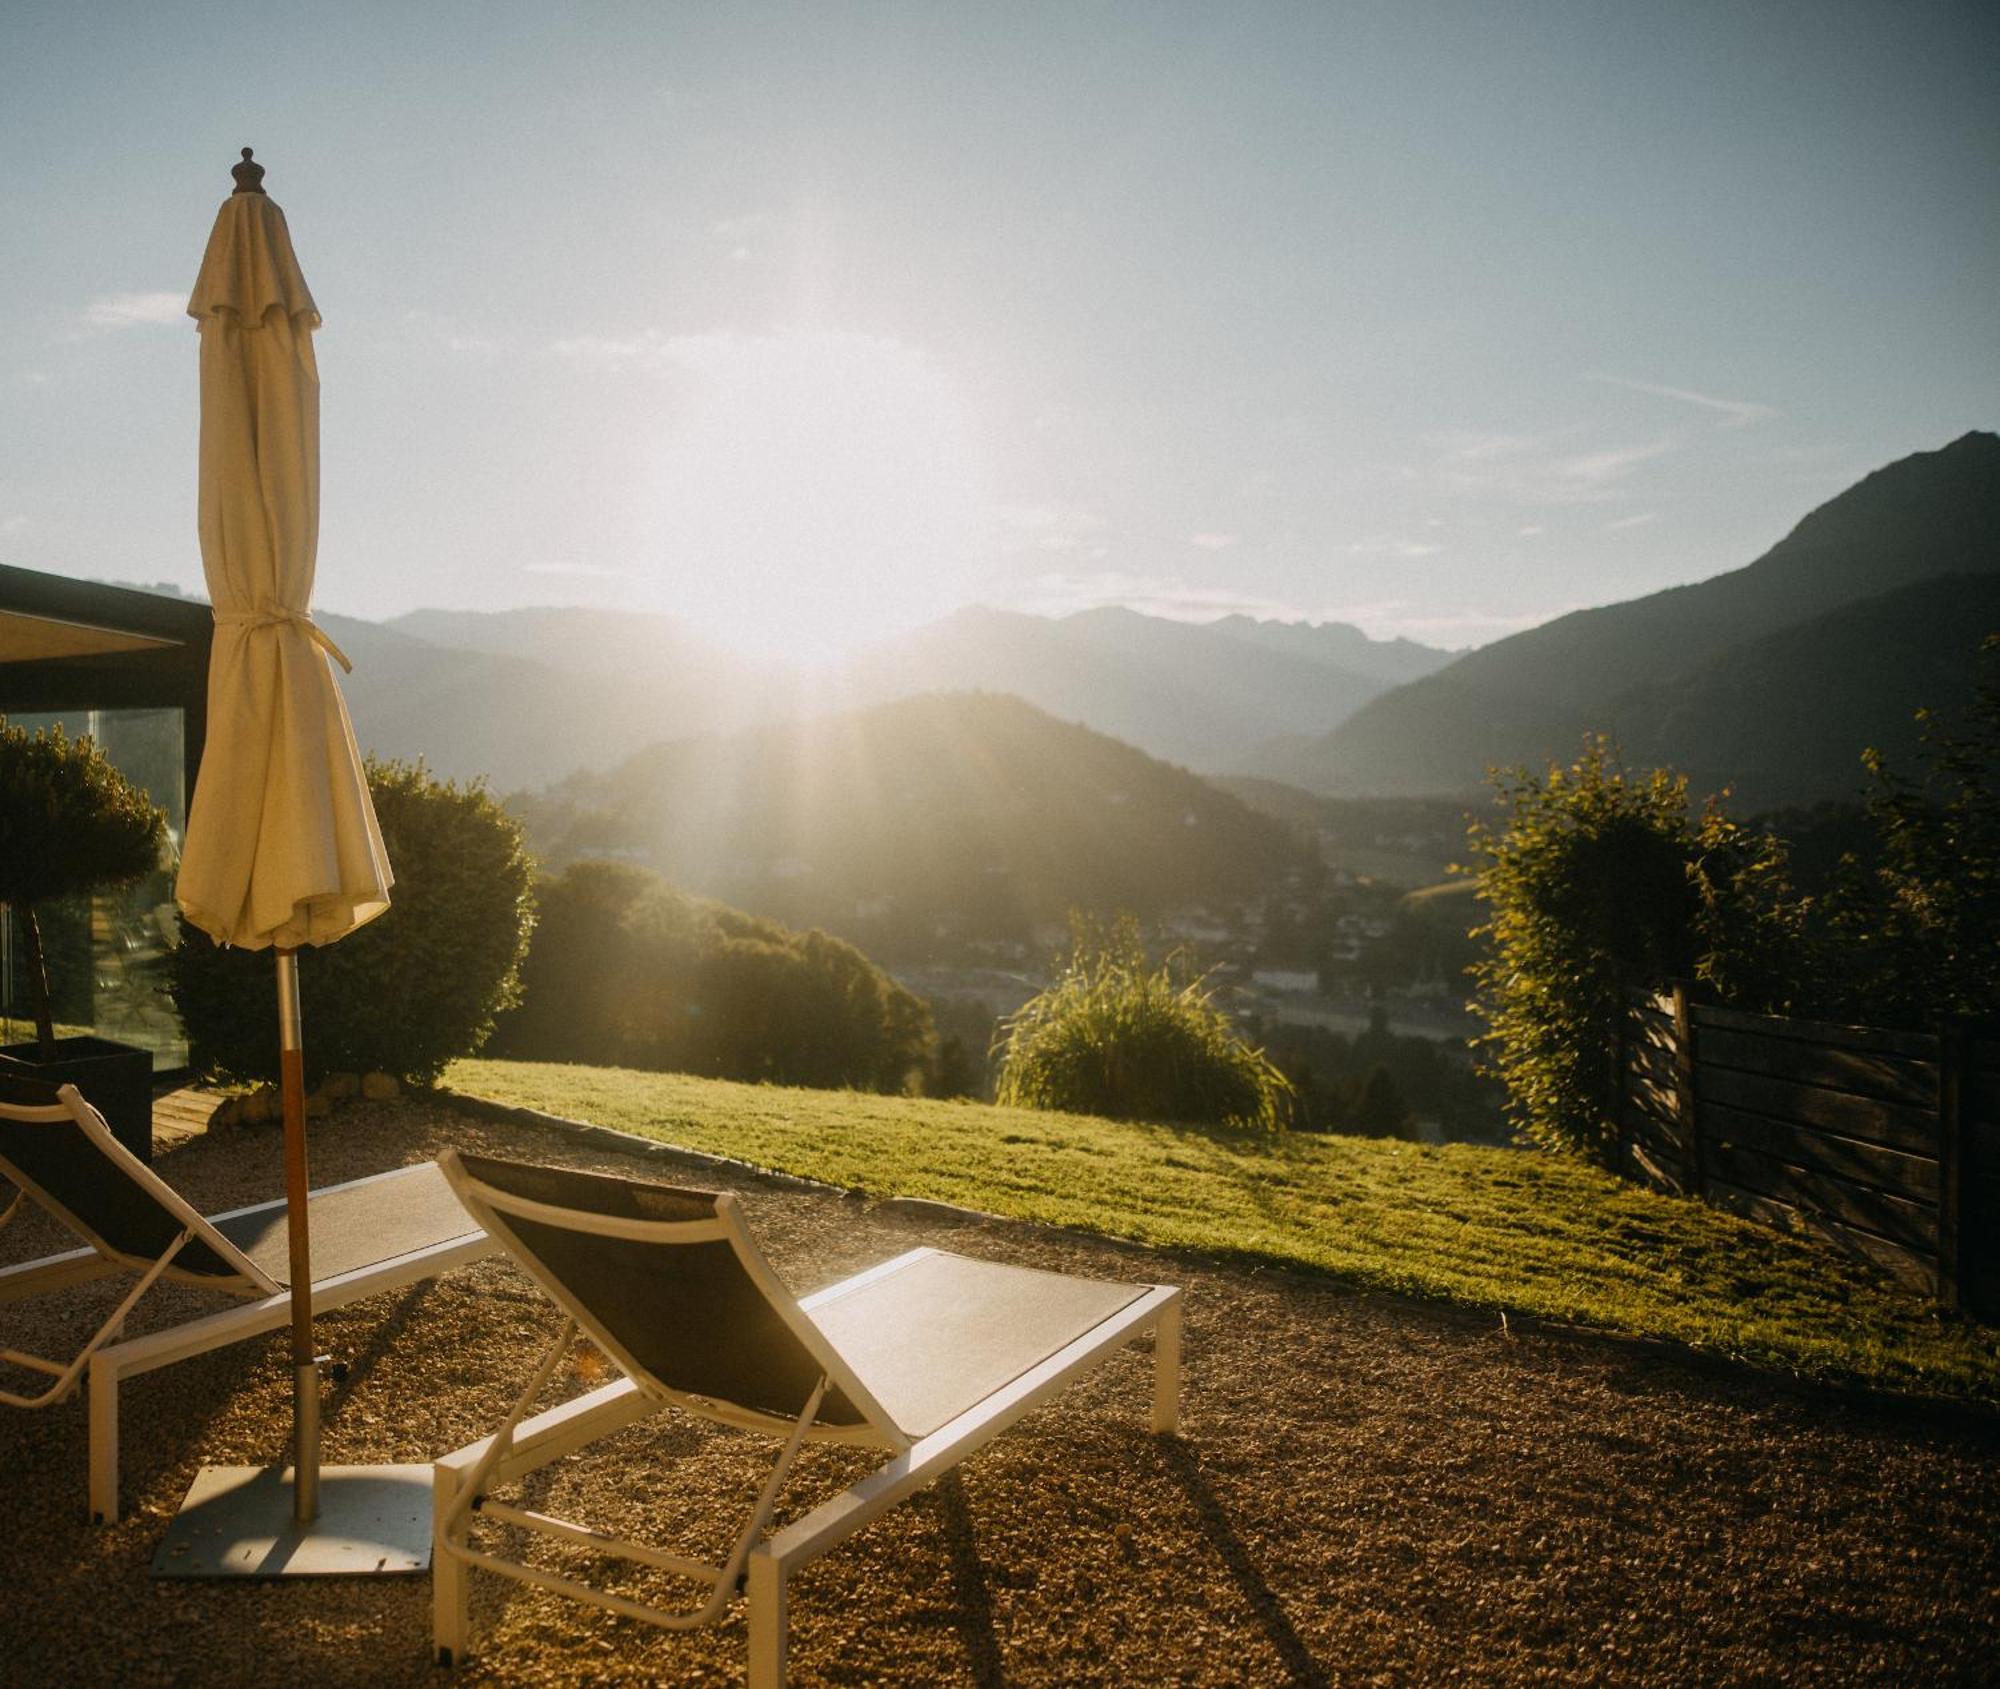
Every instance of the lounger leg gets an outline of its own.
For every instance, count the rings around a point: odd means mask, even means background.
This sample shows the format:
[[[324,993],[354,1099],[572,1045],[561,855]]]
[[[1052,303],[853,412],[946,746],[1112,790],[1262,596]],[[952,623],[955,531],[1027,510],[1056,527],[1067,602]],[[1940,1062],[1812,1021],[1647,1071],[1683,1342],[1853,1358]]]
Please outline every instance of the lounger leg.
[[[433,1507],[434,1535],[432,1559],[434,1660],[440,1665],[457,1666],[466,1662],[469,1641],[469,1567],[454,1555],[445,1552],[443,1545],[445,1522],[458,1495],[459,1473],[441,1462],[433,1466]]]
[[[747,1562],[747,1616],[749,1649],[748,1689],[784,1689],[786,1678],[787,1599],[784,1574],[775,1558],[766,1553],[754,1552]]]
[[[1179,1400],[1182,1364],[1182,1304],[1178,1294],[1160,1309],[1154,1333],[1155,1361],[1155,1381],[1152,1423],[1153,1431],[1165,1434],[1176,1433],[1179,1427]]]
[[[101,1350],[91,1357],[87,1385],[89,1510],[94,1523],[109,1525],[118,1518],[119,1460],[119,1369],[115,1358]]]

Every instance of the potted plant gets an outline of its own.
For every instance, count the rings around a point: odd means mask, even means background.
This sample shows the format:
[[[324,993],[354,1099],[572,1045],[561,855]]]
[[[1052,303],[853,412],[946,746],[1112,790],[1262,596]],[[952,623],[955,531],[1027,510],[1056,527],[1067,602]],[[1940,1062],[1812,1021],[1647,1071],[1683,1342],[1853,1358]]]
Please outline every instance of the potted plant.
[[[49,1085],[72,1083],[102,1112],[119,1140],[143,1159],[151,1158],[151,1053],[90,1035],[57,1038],[37,904],[135,882],[158,866],[165,837],[165,814],[115,769],[90,738],[68,739],[60,729],[33,733],[0,720],[0,903],[12,907],[20,930],[37,1034],[34,1042],[0,1048],[0,1073]]]

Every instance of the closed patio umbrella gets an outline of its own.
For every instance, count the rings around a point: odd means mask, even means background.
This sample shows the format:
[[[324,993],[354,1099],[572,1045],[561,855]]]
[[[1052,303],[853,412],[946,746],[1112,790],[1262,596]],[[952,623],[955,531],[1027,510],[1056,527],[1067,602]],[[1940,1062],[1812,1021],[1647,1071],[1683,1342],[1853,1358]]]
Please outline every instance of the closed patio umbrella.
[[[190,304],[200,335],[199,534],[216,627],[210,667],[208,736],[187,828],[177,896],[188,919],[222,944],[290,953],[337,940],[387,909],[392,879],[345,705],[328,660],[347,661],[310,619],[319,521],[319,384],[312,338],[321,321],[296,259],[283,213],[257,183],[264,173],[245,148],[237,188],[218,213]]]
[[[388,908],[392,877],[350,722],[330,662],[347,660],[310,618],[319,521],[319,384],[312,336],[321,320],[294,253],[285,217],[260,186],[264,171],[246,147],[232,173],[238,186],[218,212],[188,308],[200,334],[199,536],[215,624],[209,680],[207,738],[187,826],[176,895],[188,920],[223,945],[275,951],[285,1145],[296,1428],[292,1515],[300,1528],[313,1523],[319,1503],[318,1383],[312,1335],[303,1062],[297,950],[336,941]]]

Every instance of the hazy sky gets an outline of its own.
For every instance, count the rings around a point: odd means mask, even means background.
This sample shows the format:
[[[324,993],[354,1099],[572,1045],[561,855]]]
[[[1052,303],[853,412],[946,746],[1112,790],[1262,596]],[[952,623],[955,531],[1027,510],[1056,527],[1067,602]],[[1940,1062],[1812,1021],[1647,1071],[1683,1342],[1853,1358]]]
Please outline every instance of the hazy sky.
[[[669,610],[753,648],[828,648],[968,602],[1334,617],[1450,645],[1743,564],[1861,472],[2000,420],[2000,7],[1987,0],[1231,4],[408,5],[8,4],[0,9],[0,444],[0,560],[75,575],[195,586],[196,335],[182,308],[239,146],[256,146],[324,314],[321,607],[378,618],[416,607],[572,602]]]

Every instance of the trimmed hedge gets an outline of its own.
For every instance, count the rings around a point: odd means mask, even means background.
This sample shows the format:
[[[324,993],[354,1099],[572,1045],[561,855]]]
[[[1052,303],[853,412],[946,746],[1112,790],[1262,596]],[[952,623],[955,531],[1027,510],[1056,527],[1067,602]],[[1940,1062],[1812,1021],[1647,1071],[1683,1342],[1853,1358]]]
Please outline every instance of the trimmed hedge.
[[[366,773],[396,882],[388,911],[336,943],[303,951],[299,970],[308,1083],[333,1071],[384,1071],[410,1083],[429,1084],[453,1060],[481,1049],[497,1015],[518,1000],[520,967],[533,923],[532,868],[517,825],[479,783],[435,781],[420,764],[370,761]],[[171,990],[188,1032],[192,1064],[198,1072],[249,1080],[277,1078],[278,1046],[271,954],[223,948],[184,922],[170,970]]]

